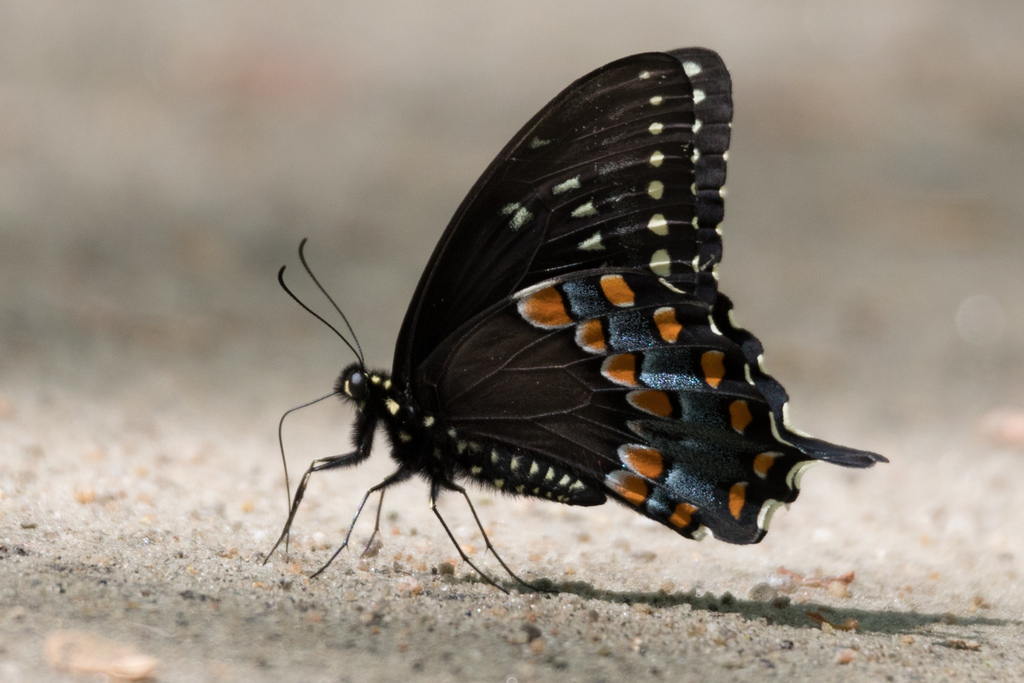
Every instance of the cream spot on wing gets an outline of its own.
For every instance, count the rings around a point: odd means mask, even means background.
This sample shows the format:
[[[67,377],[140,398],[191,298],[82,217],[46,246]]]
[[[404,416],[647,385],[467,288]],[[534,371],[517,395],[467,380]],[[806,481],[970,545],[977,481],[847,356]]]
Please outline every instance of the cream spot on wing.
[[[693,100],[695,104],[699,104],[706,99],[706,95],[704,91],[696,88],[693,92]]]
[[[657,180],[654,180],[648,185],[647,192],[649,196],[656,200],[660,200],[662,198],[664,190],[664,186],[662,182]]]
[[[692,131],[695,135],[699,132],[702,127],[702,122],[700,119],[696,119],[692,127]]]
[[[659,106],[663,101],[663,97],[661,96],[655,96],[651,98],[650,99],[650,104],[654,106]]]
[[[388,398],[385,403],[387,410],[393,415],[397,415],[400,409],[399,404],[395,400]]]
[[[539,137],[535,137],[530,141],[529,146],[532,149],[536,149],[548,145],[552,141],[538,138]]]
[[[638,76],[639,79],[644,80],[648,79],[652,76],[650,72],[645,70],[645,71],[640,72]]]
[[[519,208],[512,217],[509,223],[510,228],[514,231],[519,229],[530,220],[533,216],[526,208]]]
[[[670,266],[671,260],[668,251],[664,249],[658,249],[652,256],[649,266],[652,272],[657,275],[665,277],[671,274],[671,270]]]
[[[663,214],[658,213],[653,215],[647,226],[651,231],[660,236],[664,236],[667,235],[669,231],[667,222]]]
[[[593,251],[602,250],[605,248],[601,240],[601,234],[599,231],[590,237],[582,241],[577,247],[581,250]]]
[[[574,218],[582,218],[592,216],[598,213],[593,204],[593,200],[579,206],[571,212],[571,216]]]
[[[691,61],[687,61],[683,63],[684,72],[688,77],[692,77],[701,73],[702,69],[698,63]]]
[[[658,135],[663,131],[664,127],[662,123],[658,122],[655,122],[650,125],[648,131],[653,135]]]
[[[581,187],[580,178],[581,177],[577,176],[556,185],[552,189],[552,194],[557,195],[562,194],[573,189],[577,189]]]
[[[649,160],[650,165],[654,167],[660,167],[664,160],[664,155],[661,151],[657,151],[653,152]]]

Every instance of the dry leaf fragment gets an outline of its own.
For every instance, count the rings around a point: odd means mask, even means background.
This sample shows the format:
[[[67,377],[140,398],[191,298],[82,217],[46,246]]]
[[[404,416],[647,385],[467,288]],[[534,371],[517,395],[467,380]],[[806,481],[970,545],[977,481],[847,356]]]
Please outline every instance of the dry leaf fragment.
[[[851,570],[841,575],[835,576],[811,577],[807,577],[782,567],[778,567],[777,574],[787,577],[795,583],[809,587],[826,588],[833,583],[837,583],[849,585],[855,580],[855,571]]]
[[[820,625],[827,625],[833,629],[844,631],[856,631],[858,627],[857,619],[849,618],[842,624],[838,624],[831,621],[826,618],[818,612],[811,612],[809,611],[804,613],[811,619]]]

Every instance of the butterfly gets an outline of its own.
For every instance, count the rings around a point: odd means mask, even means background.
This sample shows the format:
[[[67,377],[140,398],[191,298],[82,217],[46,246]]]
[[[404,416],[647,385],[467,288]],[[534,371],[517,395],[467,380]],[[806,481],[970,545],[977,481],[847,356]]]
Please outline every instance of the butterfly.
[[[763,539],[774,511],[796,499],[803,470],[820,460],[858,469],[887,460],[878,454],[831,444],[796,430],[787,422],[787,392],[764,368],[762,343],[734,322],[731,301],[718,290],[724,187],[732,115],[731,78],[718,54],[703,48],[629,56],[601,67],[568,86],[517,133],[480,177],[449,223],[424,270],[401,327],[390,373],[369,370],[350,324],[354,345],[335,329],[358,358],[339,375],[333,393],[356,407],[352,453],[314,460],[297,489],[280,542],[287,538],[311,473],[355,465],[368,458],[378,427],[385,433],[396,470],[364,495],[355,519],[370,496],[417,475],[428,481],[430,505],[451,539],[456,540],[435,507],[442,491],[466,494],[461,483],[470,482],[504,493],[590,507],[614,500],[690,539],[711,535],[729,543],[751,544]],[[456,543],[462,558],[492,585],[498,585],[475,566]],[[299,247],[307,273],[325,294]],[[495,551],[473,510],[489,550]],[[494,552],[506,572],[520,580]]]

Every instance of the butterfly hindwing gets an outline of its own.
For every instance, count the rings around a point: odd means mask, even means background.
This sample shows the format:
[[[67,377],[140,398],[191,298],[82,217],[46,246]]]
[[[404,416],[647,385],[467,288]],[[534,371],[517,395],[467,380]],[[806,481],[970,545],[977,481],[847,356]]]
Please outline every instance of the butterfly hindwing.
[[[717,330],[700,292],[714,280],[702,273],[668,286],[659,277],[644,271],[599,269],[553,280],[522,292],[454,336],[459,340],[425,367],[422,384],[431,389],[431,407],[464,438],[499,445],[503,452],[523,452],[571,471],[581,479],[690,537],[703,526],[722,539],[739,543],[755,542],[763,537],[766,511],[797,496],[792,469],[812,458],[774,436],[771,404],[749,380],[749,369],[741,347]]]

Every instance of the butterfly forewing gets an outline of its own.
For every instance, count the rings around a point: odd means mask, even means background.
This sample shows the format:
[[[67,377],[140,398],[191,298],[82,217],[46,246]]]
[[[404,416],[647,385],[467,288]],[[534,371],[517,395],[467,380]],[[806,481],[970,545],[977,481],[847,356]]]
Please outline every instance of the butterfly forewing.
[[[721,219],[720,187],[724,179],[724,154],[728,145],[731,105],[729,76],[717,55],[701,48],[668,53],[649,53],[618,60],[582,78],[558,95],[513,138],[475,185],[445,231],[421,279],[398,340],[393,371],[397,379],[411,379],[414,369],[464,322],[517,291],[550,277],[596,267],[644,267],[661,276],[708,265],[720,259],[720,238],[715,230]]]

